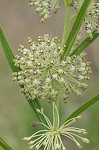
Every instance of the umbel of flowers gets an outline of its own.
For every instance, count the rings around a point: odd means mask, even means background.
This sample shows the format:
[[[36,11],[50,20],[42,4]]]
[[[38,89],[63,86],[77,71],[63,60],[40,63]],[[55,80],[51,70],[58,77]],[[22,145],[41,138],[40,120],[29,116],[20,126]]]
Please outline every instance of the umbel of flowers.
[[[36,6],[36,12],[39,13],[40,17],[42,18],[41,21],[43,22],[51,16],[52,10],[54,10],[54,14],[55,12],[56,14],[59,7],[58,4],[60,0],[42,0],[44,1],[40,0],[30,0],[30,1],[29,5],[32,6]]]
[[[85,90],[87,88],[87,84],[84,83],[84,81],[89,79],[88,73],[89,75],[91,72],[90,63],[85,61],[86,54],[84,53],[81,54],[77,56],[71,56],[73,57],[68,56],[66,57],[61,61],[60,62],[60,57],[63,53],[65,46],[62,50],[60,43],[60,41],[58,37],[54,37],[47,35],[38,38],[38,42],[33,42],[31,38],[28,39],[28,41],[30,48],[28,49],[21,45],[19,50],[18,51],[23,55],[21,56],[16,56],[15,60],[14,61],[16,66],[20,68],[22,70],[21,71],[13,73],[14,78],[12,79],[17,81],[23,88],[20,90],[25,93],[28,99],[35,99],[36,97],[42,100],[46,99],[51,100],[55,100],[59,97],[65,101],[66,102],[68,95],[74,92],[78,95],[81,95],[81,90]]]
[[[85,28],[86,33],[91,39],[93,37],[92,32],[95,30],[99,32],[99,1],[97,0],[92,0],[87,10],[86,15],[84,19],[84,21],[81,27],[81,29],[83,32],[84,33],[83,25]],[[84,1],[85,0],[73,0],[73,3],[72,3],[75,8],[77,11],[77,13],[80,9]]]

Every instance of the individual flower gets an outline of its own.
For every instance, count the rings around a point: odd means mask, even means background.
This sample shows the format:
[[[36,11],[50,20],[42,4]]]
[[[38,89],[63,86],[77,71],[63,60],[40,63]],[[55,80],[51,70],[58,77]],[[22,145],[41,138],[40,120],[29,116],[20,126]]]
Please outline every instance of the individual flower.
[[[69,56],[65,57],[62,61],[60,61],[60,57],[65,49],[65,46],[62,50],[61,46],[60,41],[58,37],[54,37],[47,35],[43,36],[45,37],[39,37],[37,43],[32,41],[30,37],[28,41],[30,48],[28,49],[21,45],[19,50],[18,51],[24,56],[16,56],[15,60],[14,61],[15,65],[21,69],[21,71],[13,73],[14,78],[13,79],[13,80],[17,80],[18,84],[22,87],[24,87],[20,90],[25,93],[28,99],[33,99],[37,98],[42,100],[46,99],[51,100],[55,100],[59,97],[65,101],[65,103],[67,99],[69,94],[73,93],[73,92],[77,94],[78,96],[81,95],[80,89],[84,90],[87,88],[87,84],[84,83],[84,81],[89,79],[88,74],[92,73],[91,72],[90,64],[89,62],[85,62],[85,58],[86,54],[85,53],[79,54],[81,55],[75,56],[75,55],[71,57]]]
[[[71,140],[76,144],[79,149],[82,149],[82,147],[78,141],[77,140],[77,139],[81,139],[83,142],[87,143],[91,142],[86,138],[82,137],[81,135],[85,134],[88,132],[84,129],[82,129],[74,127],[70,127],[71,124],[77,121],[80,117],[80,116],[73,118],[70,119],[66,121],[60,126],[59,125],[59,114],[57,109],[55,105],[53,105],[53,123],[51,123],[51,122],[47,116],[43,113],[43,110],[38,110],[39,113],[41,113],[46,121],[46,124],[42,123],[43,122],[39,122],[37,123],[43,125],[45,129],[40,130],[34,133],[30,137],[26,137],[22,139],[26,141],[27,141],[29,145],[29,149],[33,149],[40,150],[42,147],[45,150],[66,150],[66,148],[63,143],[62,138],[62,136],[65,137],[69,138]],[[55,119],[56,117],[56,121]]]
[[[32,6],[36,6],[36,12],[39,13],[40,17],[42,18],[41,21],[43,22],[51,16],[52,10],[54,10],[54,13],[57,13],[57,11],[59,8],[59,6],[58,5],[60,0],[30,0],[30,1],[29,5]]]
[[[84,25],[86,33],[88,36],[88,37],[92,38],[93,37],[92,33],[94,30],[99,31],[99,2],[96,0],[91,0],[91,1],[87,10],[86,15],[84,19]],[[76,8],[77,12],[79,11],[84,1],[85,0],[74,0],[73,2],[73,6]],[[82,24],[82,28],[81,26],[82,30],[83,34],[84,33],[83,26]],[[79,34],[78,36],[80,36]]]

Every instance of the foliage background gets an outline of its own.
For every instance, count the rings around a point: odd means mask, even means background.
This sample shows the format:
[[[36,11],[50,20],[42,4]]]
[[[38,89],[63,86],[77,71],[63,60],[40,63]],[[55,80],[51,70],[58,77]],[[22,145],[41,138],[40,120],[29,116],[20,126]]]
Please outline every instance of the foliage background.
[[[0,136],[6,140],[15,150],[27,150],[27,144],[21,139],[25,136],[31,135],[34,130],[31,125],[31,124],[35,117],[31,109],[26,101],[24,97],[19,91],[20,90],[16,83],[12,82],[11,70],[7,62],[3,53],[2,47],[0,47]],[[24,46],[28,46],[27,41],[27,37],[32,37],[32,39],[36,41],[36,40],[39,35],[43,35],[47,33],[56,36],[62,37],[64,22],[65,15],[64,11],[64,7],[62,5],[57,15],[54,15],[44,23],[42,24],[40,21],[39,15],[35,13],[33,8],[29,8],[28,4],[28,0],[27,1],[19,0],[0,0],[0,23],[11,46],[15,54],[18,54],[17,51],[21,42]],[[89,86],[87,90],[83,93],[81,97],[76,97],[74,94],[69,100],[69,102],[66,106],[62,101],[60,110],[61,114],[61,122],[72,112],[87,100],[93,97],[99,93],[99,47],[98,40],[97,40],[86,50],[88,54],[87,59],[92,62],[92,66],[93,74],[88,84]],[[99,103],[98,103],[84,113],[81,120],[76,123],[76,125],[87,129],[88,131],[88,136],[91,142],[89,145],[84,145],[86,150],[95,150],[95,148],[99,143],[99,119],[98,115]],[[68,150],[77,150],[76,146],[68,140],[63,141],[68,145]],[[51,111],[51,107],[47,102],[43,102],[43,104],[46,108],[46,112],[50,118]]]

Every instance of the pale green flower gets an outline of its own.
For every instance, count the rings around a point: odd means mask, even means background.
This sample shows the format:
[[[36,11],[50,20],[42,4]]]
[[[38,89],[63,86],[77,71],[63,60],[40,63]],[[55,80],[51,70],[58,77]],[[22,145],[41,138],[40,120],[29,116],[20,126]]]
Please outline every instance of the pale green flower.
[[[29,5],[32,6],[36,6],[36,13],[37,11],[42,19],[40,20],[43,22],[51,16],[53,9],[55,14],[59,8],[59,5],[58,5],[60,1],[61,0],[30,0],[30,1]]]
[[[29,41],[30,48],[28,49],[21,45],[21,47],[18,51],[24,56],[16,56],[16,59],[14,60],[16,67],[20,67],[21,71],[13,73],[14,78],[12,79],[17,81],[23,88],[20,90],[25,93],[28,99],[35,99],[36,97],[42,100],[47,99],[52,100],[56,100],[58,96],[59,97],[65,101],[67,100],[68,95],[74,92],[78,95],[81,95],[80,89],[84,90],[87,88],[87,84],[84,83],[84,81],[89,79],[90,78],[86,75],[91,73],[90,63],[89,62],[85,62],[85,58],[86,54],[84,53],[83,53],[77,56],[71,56],[73,57],[68,56],[66,57],[61,61],[60,62],[60,57],[64,50],[61,47],[60,41],[58,37],[53,38],[52,36],[46,35],[43,37],[39,37],[37,43],[32,41],[30,37],[28,43]]]
[[[98,33],[99,31],[99,1],[95,0],[91,0],[89,7],[88,7],[86,15],[84,19],[84,23],[82,26],[80,32],[82,29],[82,35],[84,32],[83,25],[84,25],[86,34],[91,38],[93,37],[92,33],[95,29]],[[78,13],[80,9],[84,1],[85,0],[74,0],[73,3],[73,5],[77,11]],[[80,37],[80,34],[79,35]]]
[[[62,136],[65,137],[69,138],[71,140],[76,144],[79,149],[82,149],[82,147],[78,141],[77,140],[77,139],[81,139],[83,142],[88,143],[90,142],[87,138],[81,137],[81,134],[85,134],[87,133],[85,129],[82,129],[74,127],[70,127],[71,124],[77,121],[80,117],[80,116],[73,118],[70,119],[64,123],[60,126],[59,123],[59,116],[58,111],[55,105],[53,103],[53,122],[52,124],[48,117],[44,114],[43,110],[38,110],[38,112],[42,114],[47,123],[45,124],[41,122],[39,122],[37,123],[43,125],[45,129],[40,130],[34,133],[32,136],[23,138],[23,140],[27,141],[29,145],[29,149],[41,150],[39,149],[43,148],[43,150],[66,150],[66,148],[62,140]]]

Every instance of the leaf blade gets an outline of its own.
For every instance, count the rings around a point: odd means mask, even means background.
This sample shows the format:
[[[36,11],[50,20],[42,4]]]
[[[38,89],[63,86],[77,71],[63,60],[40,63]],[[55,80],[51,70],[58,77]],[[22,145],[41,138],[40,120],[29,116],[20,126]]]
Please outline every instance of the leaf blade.
[[[88,102],[84,104],[70,115],[66,120],[66,121],[70,119],[78,116],[83,112],[96,103],[99,99],[99,95],[96,96],[90,100]]]
[[[0,42],[3,48],[4,52],[9,64],[10,64],[10,66],[13,72],[18,72],[20,69],[15,66],[13,60],[15,59],[14,54],[13,54],[11,49],[4,35],[2,28],[0,26]]]
[[[5,150],[14,150],[3,140],[0,136],[0,146]]]
[[[87,38],[74,50],[70,55],[70,56],[74,55],[78,55],[79,54],[87,47],[97,38],[99,37],[99,33],[98,33],[94,31],[93,34],[93,38],[92,39],[88,38]]]
[[[63,56],[67,56],[71,49],[75,39],[80,28],[83,21],[88,7],[91,1],[92,0],[85,0],[78,14],[74,24],[68,38],[66,42],[66,49],[64,51],[62,57],[61,55],[61,60],[65,57]]]

